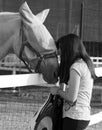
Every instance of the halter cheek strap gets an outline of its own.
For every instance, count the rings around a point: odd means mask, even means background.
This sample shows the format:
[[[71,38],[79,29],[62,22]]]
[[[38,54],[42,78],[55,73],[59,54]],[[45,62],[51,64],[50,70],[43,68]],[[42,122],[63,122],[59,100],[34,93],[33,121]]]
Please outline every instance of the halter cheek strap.
[[[31,69],[30,68],[29,64],[24,60],[22,56],[23,54],[23,52],[25,45],[22,45],[20,50],[19,57],[23,62],[29,71],[29,72],[33,73]]]
[[[30,46],[31,45],[26,43],[28,42],[24,43],[23,43],[21,47],[19,56],[22,61],[23,61],[27,68],[28,68],[29,72],[33,73],[33,72],[30,67],[30,63],[35,59],[30,60],[28,64],[28,62],[25,61],[27,60],[23,60],[25,59],[21,56],[23,56],[23,52],[25,47],[29,48],[30,50],[36,54],[38,59],[39,59],[36,67],[35,70],[36,73],[39,72],[39,70],[38,72],[42,59],[41,55],[36,52],[35,49],[34,49]]]
[[[23,62],[29,71],[29,72],[33,73],[33,72],[30,67],[30,62],[33,60],[29,61],[29,63],[26,62],[26,60],[24,60],[23,56],[23,52],[25,47],[29,48],[30,50],[36,54],[39,59],[38,63],[35,69],[35,70],[37,73],[41,62],[41,60],[42,58],[39,52],[38,52],[33,48],[32,47],[27,41],[23,30],[23,23],[21,22],[20,34],[22,43],[20,50],[19,57]]]
[[[23,23],[21,22],[20,34],[22,43],[21,46],[20,50],[19,57],[23,62],[29,71],[30,72],[32,73],[32,69],[31,71],[29,64],[23,59],[22,54],[23,56],[23,52],[25,45],[26,41],[25,40],[23,29]]]

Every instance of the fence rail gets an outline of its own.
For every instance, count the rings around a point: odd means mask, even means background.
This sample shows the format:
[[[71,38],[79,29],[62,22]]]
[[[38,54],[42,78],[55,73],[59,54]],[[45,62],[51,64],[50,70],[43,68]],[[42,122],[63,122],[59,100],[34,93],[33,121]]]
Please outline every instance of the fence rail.
[[[91,57],[92,60],[94,65],[96,66],[94,67],[102,67],[102,57]]]
[[[13,74],[16,74],[17,71],[25,72],[29,72],[28,71],[24,64],[16,55],[12,54],[11,54],[7,56],[2,60],[0,62],[0,70],[8,70],[12,71]],[[100,57],[91,57],[92,60],[94,65],[95,65],[96,69],[98,67],[102,67],[102,58]]]
[[[41,75],[37,74],[25,74],[27,75],[24,74],[22,75],[14,75],[4,76],[0,76],[0,81],[3,81],[1,82],[0,83],[1,84],[0,87],[3,88],[12,87],[16,85],[16,87],[19,86],[19,87],[23,86],[34,85],[42,86],[46,86],[50,87],[54,85],[47,84],[42,78]],[[93,115],[91,115],[91,121],[89,125],[90,126],[94,124],[98,123],[102,121],[102,112],[98,112],[100,113],[97,113]],[[19,80],[19,84],[18,82]]]

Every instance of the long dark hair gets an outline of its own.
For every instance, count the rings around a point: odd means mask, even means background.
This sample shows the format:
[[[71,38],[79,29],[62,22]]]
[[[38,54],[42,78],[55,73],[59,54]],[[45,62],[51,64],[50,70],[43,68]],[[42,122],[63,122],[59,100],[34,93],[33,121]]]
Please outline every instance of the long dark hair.
[[[90,57],[86,51],[85,47],[82,41],[77,35],[73,34],[70,34],[66,35],[58,39],[57,43],[56,41],[57,48],[59,48],[61,52],[60,57],[60,63],[59,74],[60,82],[62,83],[66,83],[67,85],[69,78],[69,70],[71,66],[75,61],[79,59],[83,59],[86,63],[90,71],[92,78],[95,78],[96,77],[93,64],[90,58]]]

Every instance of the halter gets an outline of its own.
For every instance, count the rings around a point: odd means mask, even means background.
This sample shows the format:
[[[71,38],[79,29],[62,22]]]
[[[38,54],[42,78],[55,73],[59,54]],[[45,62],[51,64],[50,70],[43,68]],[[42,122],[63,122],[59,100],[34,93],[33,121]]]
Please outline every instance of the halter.
[[[46,54],[42,55],[31,46],[27,40],[24,33],[23,27],[23,23],[21,23],[20,33],[21,37],[22,43],[20,50],[19,57],[23,62],[29,71],[29,72],[33,73],[33,72],[30,67],[30,63],[35,59],[33,59],[28,62],[24,60],[23,56],[24,48],[26,47],[30,49],[30,50],[36,54],[38,61],[37,65],[36,66],[35,71],[36,73],[39,72],[39,68],[42,61],[48,58],[50,58],[57,57],[57,56],[56,52],[50,53],[51,54]]]

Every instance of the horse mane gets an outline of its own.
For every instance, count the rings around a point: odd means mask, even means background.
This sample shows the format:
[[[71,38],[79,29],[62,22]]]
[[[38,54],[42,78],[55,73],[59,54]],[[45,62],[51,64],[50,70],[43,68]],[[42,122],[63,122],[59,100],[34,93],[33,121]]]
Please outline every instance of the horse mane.
[[[0,12],[0,15],[11,15],[20,14],[18,12]]]
[[[14,19],[20,19],[20,15],[19,12],[0,12],[0,24],[2,22],[6,22],[11,20]]]

